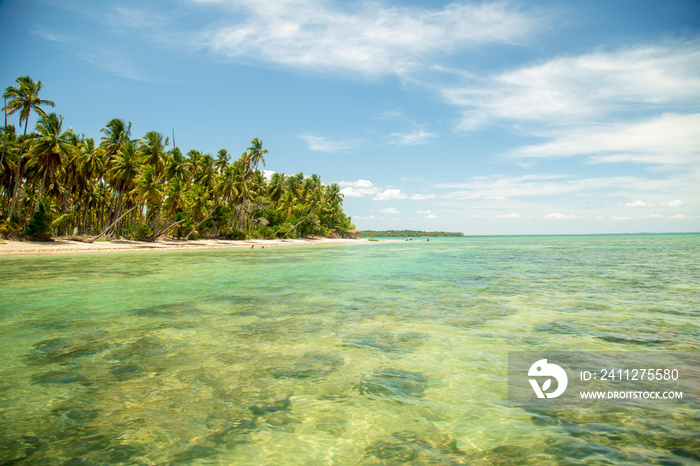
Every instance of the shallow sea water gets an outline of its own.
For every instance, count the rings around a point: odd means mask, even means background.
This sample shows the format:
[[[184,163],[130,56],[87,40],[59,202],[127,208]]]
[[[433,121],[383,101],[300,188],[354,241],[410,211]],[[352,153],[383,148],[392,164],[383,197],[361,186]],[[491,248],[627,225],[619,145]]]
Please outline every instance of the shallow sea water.
[[[550,412],[508,407],[508,351],[641,351],[700,351],[700,235],[635,236],[494,237],[261,249],[122,253],[67,256],[0,257],[0,464],[328,464],[377,465],[406,464],[697,464],[700,460],[700,402],[689,398],[669,409],[566,409]]]

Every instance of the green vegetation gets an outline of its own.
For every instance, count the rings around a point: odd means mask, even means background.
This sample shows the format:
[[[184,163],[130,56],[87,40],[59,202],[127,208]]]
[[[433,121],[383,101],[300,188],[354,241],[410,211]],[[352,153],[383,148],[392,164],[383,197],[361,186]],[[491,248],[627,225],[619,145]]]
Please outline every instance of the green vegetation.
[[[430,237],[464,237],[463,233],[459,232],[426,231],[408,230],[387,230],[383,231],[369,230],[359,231],[358,236],[363,237],[371,237],[382,238],[393,237],[391,238],[400,237],[419,237],[423,236]]]
[[[150,131],[140,139],[131,138],[131,124],[116,118],[106,123],[99,143],[66,127],[63,116],[45,112],[42,107],[54,106],[54,102],[38,98],[43,84],[26,76],[16,79],[16,86],[8,86],[4,94],[5,125],[2,129],[0,165],[0,235],[48,239],[51,235],[94,236],[93,240],[105,237],[123,236],[138,239],[153,239],[166,234],[181,238],[224,237],[235,239],[331,235],[334,227],[346,232],[355,228],[342,209],[343,196],[337,184],[323,185],[317,174],[307,178],[301,173],[290,176],[274,172],[269,181],[257,167],[266,163],[262,140],[254,138],[238,160],[231,162],[227,149],[222,149],[214,156],[192,149],[185,156],[177,146],[167,150],[170,141],[159,132]],[[7,124],[7,116],[19,114],[19,127],[25,126],[19,136],[14,126]],[[28,133],[28,118],[33,112],[39,116],[34,132]]]

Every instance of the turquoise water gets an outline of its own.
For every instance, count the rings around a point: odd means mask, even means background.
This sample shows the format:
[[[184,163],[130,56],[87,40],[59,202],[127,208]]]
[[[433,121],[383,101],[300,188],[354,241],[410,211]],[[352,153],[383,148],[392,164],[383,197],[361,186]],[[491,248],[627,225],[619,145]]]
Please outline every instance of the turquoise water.
[[[666,409],[567,409],[549,413],[508,407],[507,367],[509,350],[578,350],[621,351],[654,350],[700,351],[700,235],[502,237],[259,249],[122,253],[66,256],[0,257],[2,297],[0,324],[0,464],[651,464],[696,464],[700,459],[700,404],[692,398]]]

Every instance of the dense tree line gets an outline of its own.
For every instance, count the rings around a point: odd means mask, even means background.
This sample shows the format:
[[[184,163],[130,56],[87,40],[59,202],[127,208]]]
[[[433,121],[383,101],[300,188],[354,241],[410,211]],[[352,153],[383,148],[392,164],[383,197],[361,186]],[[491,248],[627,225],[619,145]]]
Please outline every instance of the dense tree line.
[[[389,237],[393,238],[408,237],[419,237],[423,236],[430,237],[460,237],[465,236],[460,232],[427,231],[411,230],[384,230],[380,231],[376,230],[362,230],[357,234],[362,237],[370,237],[385,238]]]
[[[2,128],[0,166],[0,235],[44,239],[57,235],[87,236],[92,238],[121,236],[140,239],[152,239],[165,234],[188,239],[207,236],[240,239],[248,237],[292,237],[316,235],[328,236],[338,227],[341,232],[355,229],[342,209],[343,196],[337,184],[324,185],[316,174],[306,178],[301,172],[291,176],[275,172],[268,180],[258,166],[266,164],[263,142],[256,137],[237,160],[232,161],[227,149],[222,149],[214,156],[192,149],[184,155],[178,146],[168,150],[169,139],[157,131],[149,131],[141,139],[131,136],[131,123],[115,118],[105,124],[98,142],[66,127],[63,116],[46,112],[43,108],[54,107],[54,102],[38,97],[43,84],[26,76],[16,79],[16,86],[7,86],[4,96],[5,124]],[[32,113],[39,117],[33,132],[28,132],[28,119]],[[7,122],[7,117],[18,114],[20,132]]]

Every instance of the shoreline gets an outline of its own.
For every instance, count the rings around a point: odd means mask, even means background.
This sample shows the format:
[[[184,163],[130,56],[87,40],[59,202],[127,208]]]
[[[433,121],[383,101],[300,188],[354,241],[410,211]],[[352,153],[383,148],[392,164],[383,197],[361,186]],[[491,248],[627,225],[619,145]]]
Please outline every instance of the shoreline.
[[[206,239],[189,241],[173,240],[160,240],[152,242],[121,239],[115,240],[97,241],[93,243],[87,243],[59,237],[49,242],[39,242],[8,240],[0,240],[0,256],[34,255],[79,254],[148,251],[200,250],[213,249],[261,249],[265,247],[277,247],[367,243],[367,239],[341,239],[319,238],[289,239],[261,239],[239,240]]]

